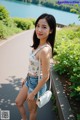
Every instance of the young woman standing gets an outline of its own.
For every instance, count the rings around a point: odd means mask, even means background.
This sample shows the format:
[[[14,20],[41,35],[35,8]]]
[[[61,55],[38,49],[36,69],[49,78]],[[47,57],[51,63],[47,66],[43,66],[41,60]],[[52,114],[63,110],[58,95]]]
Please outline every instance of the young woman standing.
[[[22,82],[22,86],[23,86],[16,99],[16,104],[21,114],[22,118],[22,120],[27,120],[26,112],[24,106],[24,102],[27,101],[29,109],[30,115],[30,120],[36,120],[37,110],[37,103],[36,105],[37,96],[38,92],[40,97],[45,92],[47,88],[46,83],[47,82],[49,78],[50,68],[50,59],[53,55],[53,51],[55,39],[56,29],[56,21],[54,17],[50,14],[44,13],[36,20],[34,34],[33,33],[33,38],[32,53],[30,54],[29,63],[30,63],[29,66],[27,78],[27,80]],[[40,61],[40,68],[41,66],[40,75],[40,80],[38,80],[39,72],[39,59]]]

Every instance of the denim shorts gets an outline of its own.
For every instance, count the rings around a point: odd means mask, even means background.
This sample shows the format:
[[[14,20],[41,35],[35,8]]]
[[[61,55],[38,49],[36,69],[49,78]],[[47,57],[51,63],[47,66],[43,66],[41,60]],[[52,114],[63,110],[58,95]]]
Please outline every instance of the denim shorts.
[[[28,93],[30,93],[34,90],[38,83],[38,77],[31,76],[27,76],[26,80],[25,85],[28,89]],[[35,95],[35,98],[36,100],[39,94],[39,97],[45,93],[47,89],[47,87],[46,82],[42,87],[38,93],[38,94]]]

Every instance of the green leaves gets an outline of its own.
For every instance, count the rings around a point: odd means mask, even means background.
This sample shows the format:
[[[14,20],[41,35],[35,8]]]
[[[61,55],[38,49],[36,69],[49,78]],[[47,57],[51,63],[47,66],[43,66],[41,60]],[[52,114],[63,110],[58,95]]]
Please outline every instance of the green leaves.
[[[22,29],[23,30],[27,30],[35,27],[34,26],[35,19],[22,18],[14,18],[14,21],[17,27]]]
[[[55,45],[55,49],[57,53],[57,54],[54,58],[56,62],[57,60],[57,64],[55,64],[55,70],[59,72],[59,74],[63,74],[65,73],[67,74],[69,78],[72,83],[70,88],[72,92],[71,92],[70,96],[73,97],[73,96],[80,99],[80,86],[79,88],[80,84],[80,26],[72,26],[74,27],[70,27],[64,28],[61,30],[57,32],[56,42]]]
[[[1,19],[4,23],[8,21],[9,16],[9,12],[7,10],[4,6],[0,5],[0,21]]]
[[[80,120],[80,114],[77,114],[77,120]]]
[[[10,36],[20,32],[23,30],[26,30],[34,28],[35,20],[36,19],[30,18],[23,18],[25,19],[21,18],[12,18],[10,17],[8,12],[5,7],[0,5],[0,39],[4,39]]]

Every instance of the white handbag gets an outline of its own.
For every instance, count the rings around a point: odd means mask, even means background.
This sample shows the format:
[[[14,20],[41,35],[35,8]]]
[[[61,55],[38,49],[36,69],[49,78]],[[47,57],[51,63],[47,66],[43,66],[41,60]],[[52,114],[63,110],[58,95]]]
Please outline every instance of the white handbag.
[[[40,109],[42,107],[50,101],[52,95],[51,88],[51,77],[50,79],[50,83],[49,90],[46,91],[43,95],[39,97],[39,91],[38,94],[38,98],[36,102],[36,103]],[[38,80],[40,80],[40,59],[39,62],[39,73]]]
[[[39,97],[36,103],[40,109],[42,107],[50,101],[52,94],[53,93],[49,90],[48,90],[40,97]]]

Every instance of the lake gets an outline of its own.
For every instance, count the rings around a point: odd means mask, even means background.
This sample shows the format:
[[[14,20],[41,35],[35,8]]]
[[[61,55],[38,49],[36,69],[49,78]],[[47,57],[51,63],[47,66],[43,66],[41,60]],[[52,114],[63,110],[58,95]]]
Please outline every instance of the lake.
[[[36,5],[29,3],[22,2],[18,1],[17,2],[15,1],[4,0],[0,0],[0,5],[4,5],[9,12],[11,17],[15,17],[28,18],[36,18],[43,13],[48,13],[54,15],[54,16],[56,19],[57,23],[64,24],[64,25],[68,25],[74,23],[80,25],[80,22],[78,18],[78,14],[77,16],[76,14],[62,11],[50,8],[41,6],[42,5]]]

